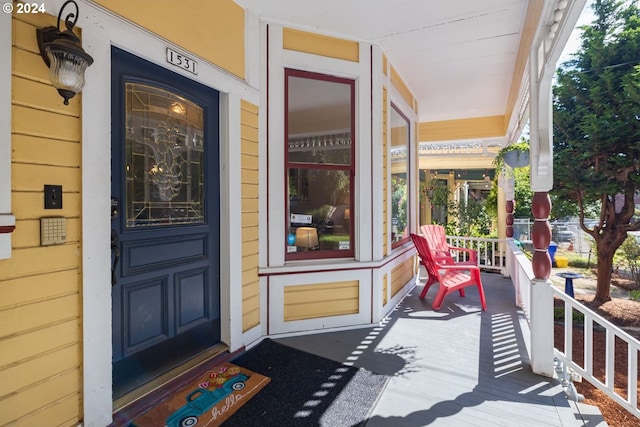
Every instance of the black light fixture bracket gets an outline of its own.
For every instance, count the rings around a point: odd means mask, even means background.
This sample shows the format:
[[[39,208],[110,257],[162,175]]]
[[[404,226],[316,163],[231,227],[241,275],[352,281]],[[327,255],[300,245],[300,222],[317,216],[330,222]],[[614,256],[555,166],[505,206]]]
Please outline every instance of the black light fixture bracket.
[[[51,62],[47,51],[64,54],[65,60],[73,62],[82,61],[86,64],[85,68],[93,63],[93,58],[83,50],[79,37],[73,31],[78,19],[79,11],[77,3],[73,0],[68,0],[62,6],[58,15],[57,26],[51,26],[35,30],[40,54],[48,68],[51,68]],[[53,81],[53,75],[51,79],[61,96],[63,96],[65,105],[68,105],[68,100],[83,88],[80,85],[79,90],[72,90],[78,88],[67,88],[56,85]],[[67,30],[61,31],[60,26],[61,21],[65,8],[69,5],[75,6],[75,12],[68,13],[63,21]],[[84,83],[84,68],[81,71],[82,86]]]

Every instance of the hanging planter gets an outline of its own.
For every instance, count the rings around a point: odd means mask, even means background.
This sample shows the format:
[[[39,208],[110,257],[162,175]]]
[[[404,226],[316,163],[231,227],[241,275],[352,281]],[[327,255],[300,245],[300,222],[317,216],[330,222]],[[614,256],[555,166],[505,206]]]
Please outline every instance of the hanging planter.
[[[526,167],[529,163],[530,158],[528,148],[526,151],[522,150],[515,150],[505,153],[504,158],[504,163],[513,168]]]
[[[527,140],[522,140],[516,143],[511,144],[501,149],[497,154],[494,161],[497,170],[501,170],[504,165],[514,168],[524,167],[529,165],[530,155],[529,148],[529,144]]]

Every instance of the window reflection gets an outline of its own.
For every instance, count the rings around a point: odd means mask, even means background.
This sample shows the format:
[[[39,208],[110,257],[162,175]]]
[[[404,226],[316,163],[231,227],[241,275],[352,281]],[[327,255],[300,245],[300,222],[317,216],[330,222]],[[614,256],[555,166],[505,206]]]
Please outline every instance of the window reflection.
[[[410,124],[408,119],[400,113],[396,106],[392,104],[390,117],[391,129],[391,142],[390,146],[391,168],[391,232],[392,245],[405,241],[409,236],[408,224],[410,219],[409,202],[409,183],[408,179],[409,163],[409,150]]]
[[[287,172],[287,259],[327,257],[353,256],[351,217],[353,181],[353,100],[355,86],[353,81],[319,74],[290,70],[286,70],[287,127],[287,146],[286,150]]]

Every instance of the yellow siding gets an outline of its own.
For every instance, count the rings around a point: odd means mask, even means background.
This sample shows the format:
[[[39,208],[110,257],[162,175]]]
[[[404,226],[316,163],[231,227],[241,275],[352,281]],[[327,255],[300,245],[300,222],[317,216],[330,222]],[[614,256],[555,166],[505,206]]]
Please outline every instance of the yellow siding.
[[[101,5],[145,28],[242,78],[245,76],[245,16],[244,9],[231,0],[202,1],[198,0],[182,0],[178,3],[153,0],[95,0]]]
[[[478,138],[504,136],[506,131],[505,125],[504,116],[488,116],[475,118],[430,122],[424,122],[420,123],[419,132],[419,141],[422,142]]]
[[[383,224],[383,255],[388,256],[388,244],[389,240],[388,229],[388,187],[389,183],[388,178],[388,133],[387,129],[388,121],[388,97],[387,88],[383,86],[382,116],[383,124],[382,138],[383,144],[383,156],[382,161],[383,169],[382,173],[383,179],[383,198],[382,202]]]
[[[413,267],[414,263],[412,258],[405,261],[392,269],[391,276],[391,293],[394,297],[411,279],[414,275],[414,271]]]
[[[14,15],[12,33],[12,205],[16,220],[11,260],[0,260],[0,425],[36,426],[49,425],[77,425],[81,418],[81,300],[80,296],[81,240],[80,202],[81,176],[80,168],[81,160],[81,96],[77,95],[64,107],[62,99],[48,81],[48,70],[37,50],[34,29],[56,24],[56,17],[43,14]],[[67,218],[67,242],[61,246],[40,247],[40,220],[44,216],[63,216]],[[43,187],[46,183],[63,185],[63,210],[43,210]]]
[[[285,287],[284,294],[284,321],[304,320],[323,317],[337,316],[351,314],[357,314],[359,310],[359,283],[356,279],[355,281],[338,282],[308,285],[293,285]]]
[[[388,71],[387,72],[388,64],[388,63],[386,55],[383,54],[382,59],[383,72],[385,76],[387,75]]]
[[[242,296],[243,306],[242,313],[243,332],[258,325],[260,321],[258,262],[259,245],[258,234],[258,189],[259,185],[258,152],[258,106],[243,100],[241,104],[241,174],[242,220]]]
[[[413,107],[413,95],[408,87],[397,72],[393,66],[391,66],[391,78],[390,76],[391,83],[400,93],[409,105]]]
[[[382,298],[383,302],[383,306],[387,306],[386,305],[388,301],[388,275],[384,274],[383,278],[382,287],[382,291],[383,293]]]
[[[285,28],[283,31],[283,48],[285,49],[351,61],[355,62],[359,62],[359,46],[358,42],[350,41],[328,36],[321,35],[293,29]]]

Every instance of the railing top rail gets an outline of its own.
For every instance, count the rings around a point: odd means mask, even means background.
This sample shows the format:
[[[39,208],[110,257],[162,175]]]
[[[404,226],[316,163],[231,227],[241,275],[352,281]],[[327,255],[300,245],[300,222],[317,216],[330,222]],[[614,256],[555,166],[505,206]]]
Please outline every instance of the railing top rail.
[[[640,348],[640,341],[618,326],[614,324],[586,306],[565,293],[556,287],[552,287],[554,296],[562,299],[565,303],[578,310],[587,316],[595,320],[598,324],[606,329],[611,330],[616,336],[637,347]]]

